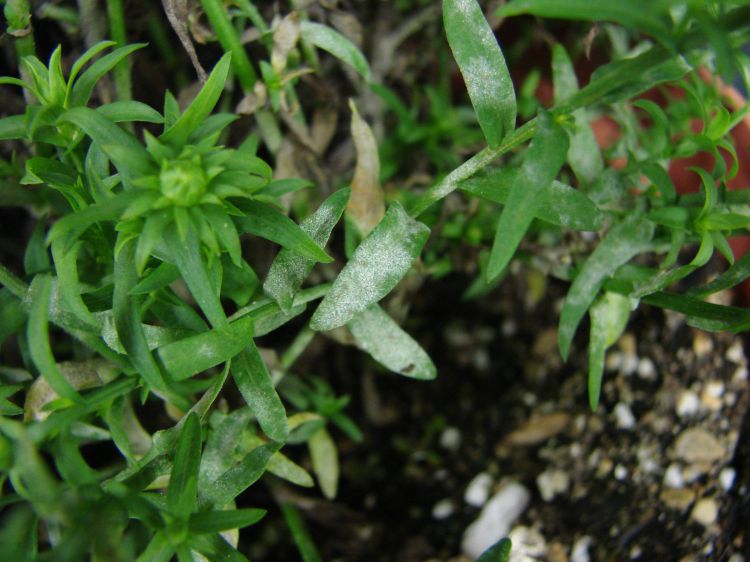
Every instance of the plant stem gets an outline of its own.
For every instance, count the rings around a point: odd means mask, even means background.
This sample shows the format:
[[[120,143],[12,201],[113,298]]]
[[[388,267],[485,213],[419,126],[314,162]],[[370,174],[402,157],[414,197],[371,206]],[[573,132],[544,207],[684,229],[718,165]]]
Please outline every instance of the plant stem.
[[[7,33],[15,38],[14,43],[21,78],[31,84],[31,78],[21,64],[22,59],[27,56],[31,56],[36,54],[35,43],[31,21],[31,10],[29,0],[7,0],[4,9],[4,13],[7,23]],[[27,103],[34,103],[34,95],[24,88],[24,98]]]
[[[224,50],[232,53],[232,64],[244,92],[251,93],[256,80],[256,74],[250,61],[231,23],[223,3],[219,0],[200,0],[203,9]]]
[[[15,296],[21,300],[25,297],[28,287],[23,281],[0,263],[0,285],[4,286]]]
[[[122,0],[107,0],[107,13],[109,24],[110,36],[112,40],[116,42],[118,47],[124,46],[127,42],[127,37],[124,13]],[[118,100],[125,101],[132,99],[132,91],[129,60],[128,57],[115,66],[113,73]]]
[[[458,188],[460,182],[466,180],[491,163],[496,158],[531,139],[536,129],[536,117],[508,135],[498,147],[494,148],[487,147],[482,150],[450,173],[441,181],[429,189],[414,203],[409,211],[410,216],[416,218],[434,203],[443,198]]]
[[[281,358],[281,366],[284,371],[288,370],[305,350],[314,337],[316,333],[306,325],[297,335],[291,344],[283,354]]]

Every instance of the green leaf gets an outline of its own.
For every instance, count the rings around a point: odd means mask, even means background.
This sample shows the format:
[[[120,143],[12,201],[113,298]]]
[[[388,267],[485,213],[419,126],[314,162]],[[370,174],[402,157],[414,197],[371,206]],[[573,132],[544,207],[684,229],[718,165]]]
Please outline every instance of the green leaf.
[[[160,113],[149,106],[143,103],[131,100],[125,101],[118,101],[103,105],[96,108],[97,111],[112,122],[144,122],[161,124],[164,120]]]
[[[68,80],[69,84],[73,83],[85,64],[86,64],[102,51],[110,47],[116,46],[116,41],[100,41],[88,49],[76,59],[71,68]]]
[[[288,249],[282,249],[276,257],[270,268],[263,286],[264,292],[276,301],[284,311],[289,311],[292,306],[294,296],[313,267],[315,262]],[[322,248],[326,245],[333,229],[338,222],[348,202],[351,190],[347,189],[341,189],[326,199],[315,212],[300,224],[301,230],[308,234],[316,244]]]
[[[607,292],[594,303],[589,310],[590,322],[588,361],[589,365],[588,378],[588,394],[591,410],[595,411],[598,406],[601,390],[601,383],[603,375],[606,349],[617,341],[625,329],[631,310],[631,299],[615,293]]]
[[[626,3],[585,0],[514,0],[498,8],[496,14],[501,17],[510,17],[525,14],[548,18],[568,19],[590,21],[612,21],[637,31],[642,31],[661,39],[666,40],[669,36],[669,31],[664,17],[668,14],[667,9],[652,0],[630,0]]]
[[[170,562],[175,551],[175,547],[169,537],[163,531],[157,531],[145,549],[136,560],[136,562]]]
[[[664,292],[660,292],[646,296],[641,300],[645,303],[685,314],[689,325],[709,331],[727,331],[738,332],[750,329],[750,309],[743,307],[726,306],[710,303],[688,296]]]
[[[584,107],[573,113],[574,123],[574,132],[570,133],[570,146],[568,151],[567,160],[579,181],[585,184],[590,184],[600,175],[604,168],[602,157],[587,115],[587,111]],[[557,42],[552,48],[552,67],[555,103],[559,105],[571,98],[578,90],[578,83],[575,71],[564,47]]]
[[[255,344],[251,341],[248,347],[233,360],[232,369],[232,375],[239,390],[255,416],[265,434],[270,438],[283,443],[288,435],[288,428],[285,409],[274,387],[272,378]]]
[[[190,538],[191,547],[198,551],[208,559],[212,561],[231,562],[249,562],[247,558],[228,543],[222,535],[216,534],[200,534]]]
[[[512,545],[511,540],[507,538],[503,538],[484,552],[477,560],[476,562],[508,562],[510,556]]]
[[[516,100],[512,81],[501,50],[479,4],[474,0],[443,0],[444,25],[449,44],[465,82],[470,98],[488,145],[492,148],[499,146],[504,137],[515,129],[516,111]]]
[[[376,303],[352,318],[347,325],[356,341],[358,347],[370,354],[374,359],[392,371],[414,379],[429,380],[435,378],[437,371],[435,366],[427,354],[417,342],[408,334],[384,311]]]
[[[69,80],[67,98],[68,103],[67,107],[75,108],[87,104],[97,82],[120,62],[132,53],[146,46],[146,43],[139,43],[121,47],[102,57],[95,62],[73,82],[74,74]],[[76,71],[81,67],[73,67]]]
[[[342,34],[327,26],[309,21],[304,21],[300,23],[300,31],[302,39],[318,48],[326,51],[343,62],[353,67],[365,80],[369,81],[370,77],[370,70],[367,61],[358,48]]]
[[[176,380],[183,380],[228,360],[240,353],[250,342],[253,336],[253,321],[251,317],[246,316],[226,326],[221,327],[165,345],[158,350],[158,354],[167,372]]]
[[[21,139],[26,137],[26,121],[24,115],[15,115],[0,119],[0,140],[6,140]]]
[[[4,340],[9,336],[16,333],[22,327],[26,320],[26,313],[22,303],[7,287],[0,290],[0,310],[2,310],[2,314],[0,314],[0,346],[2,346]]]
[[[555,180],[546,191],[540,194],[541,202],[535,212],[535,218],[576,231],[597,231],[602,227],[604,215],[592,200],[579,190]],[[461,182],[459,186],[463,191],[488,200],[505,205],[512,188],[516,184],[520,169],[511,167],[491,168]]]
[[[122,345],[127,352],[130,360],[151,388],[161,392],[167,392],[171,395],[167,388],[161,372],[150,350],[141,322],[139,309],[140,299],[129,294],[136,283],[137,277],[134,261],[134,243],[131,241],[123,245],[115,259],[114,272],[115,281],[113,299],[113,314],[117,335]]]
[[[519,170],[517,180],[512,187],[505,206],[499,219],[487,269],[488,282],[499,276],[510,261],[526,231],[531,223],[537,210],[541,207],[544,197],[565,161],[568,149],[568,142],[566,133],[553,119],[548,113],[543,111],[539,113],[537,129]]]
[[[48,328],[48,316],[50,307],[51,279],[48,274],[42,274],[34,277],[27,294],[27,300],[30,306],[27,330],[27,341],[31,358],[40,373],[59,396],[79,403],[84,400],[66,379],[58,367],[50,346]]]
[[[273,442],[257,448],[250,452],[235,466],[225,472],[213,482],[210,487],[202,490],[207,501],[215,507],[220,508],[228,504],[260,478],[263,474],[271,457],[280,447],[280,443]]]
[[[229,70],[231,59],[231,53],[226,53],[216,65],[199,93],[187,109],[158,139],[163,142],[175,146],[182,146],[187,140],[190,134],[211,114],[223,91]]]
[[[196,513],[191,514],[188,524],[188,528],[190,532],[199,534],[216,533],[227,530],[243,528],[255,524],[265,516],[267,512],[263,509],[245,508],[246,509],[228,510],[215,510]]]
[[[309,532],[306,527],[303,520],[295,506],[285,501],[281,506],[283,516],[290,531],[293,539],[302,558],[303,562],[322,562],[322,559]]]
[[[424,245],[429,235],[429,228],[422,223],[411,218],[398,202],[393,202],[381,221],[359,246],[338,276],[311,319],[310,327],[315,330],[330,330],[348,323],[354,316],[380,300],[390,292],[408,271]]]
[[[99,144],[102,149],[111,159],[121,173],[131,173],[137,175],[147,175],[153,172],[153,164],[147,152],[136,138],[125,131],[97,111],[84,107],[76,107],[65,112],[58,118],[58,122],[69,122],[82,129],[91,139]],[[120,150],[116,152],[107,150],[107,147]]]
[[[337,492],[339,476],[339,464],[336,446],[329,434],[325,428],[321,428],[314,433],[308,441],[308,445],[310,453],[313,470],[318,480],[319,485],[325,497],[330,500],[334,499]]]
[[[238,204],[239,208],[246,214],[241,217],[234,217],[240,230],[272,241],[306,258],[325,263],[331,262],[332,258],[303,230],[293,221],[270,205],[256,201],[245,200]]]
[[[750,276],[750,253],[746,253],[743,257],[736,261],[733,265],[709,283],[701,286],[692,288],[686,291],[686,296],[697,297],[703,297],[735,286],[742,282]]]
[[[69,251],[65,251],[61,240],[56,240],[51,247],[56,270],[58,275],[58,285],[62,303],[66,309],[82,322],[98,330],[98,323],[84,302],[81,296],[82,292],[79,280],[77,262],[79,252],[82,246],[80,243],[75,244]]]
[[[568,291],[561,313],[558,334],[558,341],[562,358],[567,359],[572,341],[580,321],[596,297],[604,281],[629,260],[646,250],[653,236],[655,224],[637,215],[631,215],[611,229],[585,262]]]
[[[197,483],[201,452],[201,426],[199,418],[195,413],[188,413],[184,422],[178,443],[166,495],[167,507],[172,514],[181,519],[187,518],[195,508],[197,493]]]
[[[219,295],[212,282],[201,250],[201,245],[192,227],[187,229],[184,241],[180,238],[179,229],[169,229],[165,234],[169,253],[171,260],[178,268],[191,293],[213,327],[224,327],[228,322],[219,298]]]

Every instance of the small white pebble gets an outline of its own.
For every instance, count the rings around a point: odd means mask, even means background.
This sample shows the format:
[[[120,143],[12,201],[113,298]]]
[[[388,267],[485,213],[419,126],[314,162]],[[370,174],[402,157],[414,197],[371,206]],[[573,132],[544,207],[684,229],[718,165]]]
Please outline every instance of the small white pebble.
[[[593,541],[590,536],[583,536],[575,541],[571,549],[570,562],[590,562],[590,558],[589,549]]]
[[[745,362],[745,356],[741,341],[738,339],[726,350],[725,357],[727,360],[736,364],[741,364]]]
[[[739,366],[733,374],[733,380],[738,382],[747,380],[748,376],[748,368],[745,366]]]
[[[614,476],[617,480],[622,481],[624,481],[627,477],[627,470],[623,465],[619,464],[615,467],[614,472]]]
[[[684,487],[684,480],[681,469],[678,465],[673,463],[669,465],[664,474],[663,483],[665,487],[677,489]]]
[[[708,410],[717,411],[722,407],[722,400],[721,398],[724,392],[724,384],[720,381],[710,381],[705,386],[701,394],[701,402]]]
[[[476,507],[482,507],[487,501],[493,482],[492,478],[487,472],[482,472],[473,478],[468,485],[464,495],[464,501],[469,505]]]
[[[656,368],[654,363],[649,357],[644,357],[639,360],[637,368],[637,373],[639,377],[645,380],[656,380]]]
[[[745,557],[738,553],[735,553],[729,558],[727,562],[745,562]]]
[[[614,413],[617,427],[621,429],[633,429],[636,424],[636,420],[629,406],[623,402],[619,402],[614,409]]]
[[[451,451],[456,451],[460,447],[461,441],[461,434],[460,430],[453,426],[449,426],[444,429],[440,436],[439,442],[442,447]]]
[[[516,322],[512,319],[508,318],[503,321],[501,325],[501,332],[503,336],[508,337],[515,335],[518,329]]]
[[[432,517],[437,520],[442,520],[446,519],[451,516],[454,512],[454,508],[452,500],[447,498],[437,502],[434,506],[432,510]]]
[[[736,476],[736,472],[732,467],[727,467],[722,469],[719,475],[719,481],[721,485],[724,490],[729,491],[732,487],[735,481]]]
[[[568,490],[570,483],[570,477],[565,471],[558,469],[548,469],[538,475],[536,481],[541,497],[545,502],[549,502],[557,495],[564,493]]]
[[[698,396],[694,391],[686,390],[681,393],[678,399],[676,409],[678,416],[682,418],[693,416],[698,413],[700,406],[700,400]]]
[[[620,373],[625,376],[630,376],[637,372],[638,367],[639,363],[639,358],[634,354],[624,353],[620,367]]]
[[[630,559],[633,560],[637,559],[641,557],[643,552],[641,547],[637,545],[635,545],[630,549],[629,554]]]
[[[710,526],[715,522],[718,516],[718,506],[716,502],[713,498],[701,498],[695,505],[691,513],[691,518],[705,526]]]

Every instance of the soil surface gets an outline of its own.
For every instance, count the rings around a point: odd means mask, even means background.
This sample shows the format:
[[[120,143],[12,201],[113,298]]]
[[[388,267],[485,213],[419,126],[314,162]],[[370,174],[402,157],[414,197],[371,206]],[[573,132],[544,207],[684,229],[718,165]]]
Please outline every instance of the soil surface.
[[[578,353],[563,365],[556,347],[556,318],[564,287],[551,283],[543,300],[530,302],[527,271],[508,278],[497,291],[475,302],[460,301],[468,279],[456,277],[423,286],[405,327],[418,337],[440,368],[437,381],[422,383],[387,375],[355,351],[336,351],[321,338],[313,347],[318,355],[309,366],[312,373],[327,371],[333,388],[354,398],[348,410],[365,434],[364,443],[355,444],[336,432],[342,467],[342,479],[337,500],[327,504],[316,493],[291,495],[302,511],[325,561],[467,561],[461,539],[493,494],[521,484],[530,500],[510,526],[514,561],[701,560],[743,560],[746,555],[748,459],[747,443],[747,362],[739,336],[706,334],[686,326],[682,317],[646,307],[638,311],[621,341],[609,351],[601,404],[594,414],[587,408],[584,339],[577,341]],[[281,521],[272,516],[246,539],[252,560],[297,559]]]

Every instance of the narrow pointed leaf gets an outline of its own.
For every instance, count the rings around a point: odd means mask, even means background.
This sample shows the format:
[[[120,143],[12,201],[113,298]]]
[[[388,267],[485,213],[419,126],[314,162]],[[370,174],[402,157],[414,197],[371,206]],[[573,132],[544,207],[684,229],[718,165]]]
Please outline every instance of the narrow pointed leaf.
[[[324,25],[308,21],[304,21],[300,23],[300,32],[303,39],[313,45],[331,54],[340,60],[353,67],[365,80],[369,81],[370,77],[370,70],[367,61],[358,48],[348,39],[336,30]]]
[[[121,61],[135,51],[146,46],[145,42],[121,47],[102,57],[96,61],[85,71],[80,76],[74,83],[68,95],[68,107],[86,106],[97,82]]]
[[[49,341],[48,322],[48,314],[50,306],[51,279],[48,274],[36,275],[29,288],[27,298],[30,305],[27,329],[27,338],[30,356],[40,373],[59,396],[77,402],[81,402],[82,398],[74,388],[66,379],[58,367],[52,352]]]
[[[167,491],[167,507],[172,514],[183,519],[188,517],[195,507],[197,492],[197,483],[201,449],[201,427],[199,417],[193,413],[189,413],[183,426],[177,446],[173,466]]]
[[[480,125],[488,144],[492,148],[497,147],[505,136],[515,129],[516,111],[516,99],[512,81],[501,50],[477,0],[443,0],[444,25],[449,44],[461,72]]]
[[[264,292],[276,301],[283,310],[287,311],[291,309],[294,296],[315,264],[314,261],[288,249],[284,248],[279,252],[271,266],[263,286]],[[350,194],[350,189],[343,189],[336,192],[326,199],[315,212],[300,224],[300,228],[311,237],[316,244],[322,248],[326,245],[333,229],[338,222],[347,204]]]
[[[168,250],[172,261],[178,268],[191,293],[213,327],[226,326],[227,320],[218,293],[213,284],[201,252],[201,245],[192,228],[188,228],[184,242],[175,228],[165,233],[168,244]]]
[[[143,103],[131,100],[114,102],[100,106],[95,110],[108,119],[113,122],[144,122],[161,124],[164,120],[160,113],[149,106]]]
[[[730,267],[712,281],[704,285],[690,289],[685,294],[692,297],[703,297],[736,286],[750,276],[750,253],[746,253],[743,257],[738,260]]]
[[[196,513],[191,514],[188,524],[189,531],[197,534],[216,533],[227,530],[243,528],[254,524],[261,520],[266,514],[266,510],[262,509],[246,508],[247,509],[227,510],[215,510]]]
[[[500,16],[507,17],[528,14],[548,18],[570,19],[592,21],[612,21],[637,30],[641,30],[658,38],[663,38],[669,34],[665,19],[668,14],[666,7],[669,3],[665,2],[660,5],[652,0],[630,0],[626,3],[585,0],[514,0],[502,6],[496,13]]]
[[[360,244],[337,278],[311,319],[310,327],[315,330],[330,330],[348,323],[354,316],[385,297],[406,274],[419,254],[429,235],[429,228],[422,223],[411,218],[399,203],[394,202],[387,211],[383,219],[365,240]]]
[[[232,375],[240,392],[252,411],[265,434],[271,439],[281,442],[285,441],[289,431],[284,407],[274,387],[271,376],[255,344],[251,341],[247,348],[233,360],[232,369]]]
[[[587,111],[584,107],[573,113],[575,124],[575,130],[570,133],[570,143],[567,160],[579,181],[589,185],[602,173],[604,167],[602,157],[587,116]],[[559,105],[571,98],[578,90],[578,83],[575,71],[564,47],[559,43],[554,45],[552,52],[552,66],[555,104]]]
[[[334,442],[325,428],[320,428],[317,432],[312,435],[308,442],[313,470],[318,480],[319,485],[325,497],[331,500],[335,498],[337,492],[339,476],[339,468],[338,453]]]
[[[227,361],[242,351],[251,342],[253,335],[253,323],[251,317],[247,316],[232,323],[225,327],[221,327],[165,345],[158,350],[158,354],[167,372],[176,380],[182,380]]]
[[[206,500],[218,509],[225,506],[259,479],[263,474],[271,457],[280,447],[280,443],[270,443],[255,449],[248,454],[235,466],[229,469],[213,482],[209,488],[204,489]]]
[[[292,537],[302,558],[303,562],[322,562],[322,558],[297,508],[290,503],[282,503],[281,508],[286,523],[292,535]]]
[[[82,129],[91,139],[99,144],[104,152],[110,157],[120,172],[127,172],[138,175],[153,172],[150,157],[137,139],[119,127],[103,115],[92,109],[84,107],[77,107],[67,111],[58,118],[58,122],[69,122]],[[106,146],[113,147],[122,147],[126,152],[108,154]]]
[[[191,547],[205,556],[205,559],[219,562],[250,562],[247,558],[227,542],[223,535],[219,534],[200,534],[191,537],[190,541]]]
[[[632,215],[611,229],[585,262],[570,288],[566,297],[561,313],[558,334],[558,341],[562,358],[567,359],[571,344],[579,323],[594,300],[606,278],[614,274],[617,269],[647,249],[654,232],[654,223],[636,215]]]
[[[521,240],[547,195],[553,181],[559,172],[566,158],[568,147],[567,135],[562,127],[556,123],[548,113],[542,111],[539,116],[537,130],[525,155],[517,176],[516,182],[512,187],[505,206],[499,219],[487,269],[488,282],[496,279],[511,260]]]
[[[598,231],[602,226],[604,215],[590,198],[581,191],[555,180],[540,196],[541,201],[534,214],[535,218],[576,231]],[[519,168],[504,167],[492,169],[478,174],[460,183],[460,189],[473,195],[505,205],[513,186],[518,182]]]
[[[165,143],[180,146],[185,143],[193,130],[211,114],[223,91],[229,70],[231,59],[231,54],[227,53],[217,63],[200,92],[188,108],[179,117],[172,126],[167,129],[161,136],[159,140]]]
[[[368,353],[377,361],[390,370],[408,377],[425,380],[434,379],[437,373],[435,366],[427,354],[417,342],[408,334],[381,308],[377,304],[373,304],[367,309],[353,317],[348,324],[350,330],[360,348]]]
[[[241,217],[234,217],[240,230],[272,241],[304,257],[325,263],[332,261],[331,257],[303,230],[293,221],[270,205],[256,201],[243,201],[239,206],[246,214]]]

